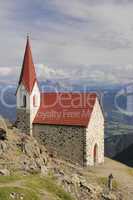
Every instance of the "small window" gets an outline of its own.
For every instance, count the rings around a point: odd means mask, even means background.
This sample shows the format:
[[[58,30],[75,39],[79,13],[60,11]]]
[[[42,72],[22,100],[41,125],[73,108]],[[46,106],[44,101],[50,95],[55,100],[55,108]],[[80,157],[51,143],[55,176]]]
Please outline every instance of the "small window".
[[[26,107],[26,95],[24,95],[23,98],[23,107]]]
[[[33,106],[36,107],[37,106],[37,102],[35,101],[37,101],[36,96],[35,94],[33,97]]]

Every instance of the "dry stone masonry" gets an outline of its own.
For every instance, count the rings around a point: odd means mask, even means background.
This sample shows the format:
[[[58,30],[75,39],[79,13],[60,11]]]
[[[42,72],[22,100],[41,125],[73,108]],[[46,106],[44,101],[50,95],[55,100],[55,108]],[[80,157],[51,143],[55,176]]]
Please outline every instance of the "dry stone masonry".
[[[33,136],[40,142],[45,145],[49,152],[54,155],[55,153],[56,152],[59,157],[64,159],[75,163],[80,163],[78,164],[83,165],[84,163],[84,157],[85,129],[82,127],[67,126],[51,125],[41,125],[37,124],[39,125],[34,125],[33,132]]]

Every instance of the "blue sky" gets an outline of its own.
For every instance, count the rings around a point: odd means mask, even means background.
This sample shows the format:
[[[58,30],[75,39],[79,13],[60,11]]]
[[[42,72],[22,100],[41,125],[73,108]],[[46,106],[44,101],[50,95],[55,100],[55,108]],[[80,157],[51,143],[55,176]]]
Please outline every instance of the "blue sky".
[[[42,79],[55,79],[65,78],[74,79],[88,79],[99,83],[100,81],[111,84],[124,84],[132,81],[133,77],[133,0],[22,0],[1,0],[0,3],[0,81],[14,82],[18,79],[23,57],[25,45],[26,34],[30,32],[34,61],[37,68],[39,78]]]

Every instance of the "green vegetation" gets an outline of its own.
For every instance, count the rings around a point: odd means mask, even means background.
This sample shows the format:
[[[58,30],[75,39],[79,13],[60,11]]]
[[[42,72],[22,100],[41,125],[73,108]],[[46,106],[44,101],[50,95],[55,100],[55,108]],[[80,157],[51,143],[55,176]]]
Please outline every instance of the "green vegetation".
[[[0,200],[11,200],[12,198],[11,199],[11,194],[13,193],[17,195],[15,199],[14,197],[15,200],[20,200],[21,195],[23,195],[23,200],[40,200],[38,196],[37,196],[35,192],[30,190],[17,187],[1,187],[0,190]]]
[[[118,182],[115,180],[113,180],[113,189],[118,189]]]
[[[107,188],[108,184],[108,178],[106,177],[99,177],[97,181],[98,181],[99,185],[106,186]],[[117,189],[118,187],[118,182],[115,180],[114,179],[112,184],[113,188],[113,189]]]
[[[31,190],[36,190],[40,189],[41,190],[45,189],[48,192],[52,194],[56,197],[61,200],[74,200],[71,196],[71,195],[64,191],[63,188],[62,188],[56,184],[55,180],[50,176],[49,176],[42,178],[38,176],[30,176],[25,179],[27,179],[26,181],[26,185],[27,187],[33,189]]]
[[[9,176],[0,176],[0,184],[11,183],[19,180],[23,178],[21,177],[16,175],[13,175]]]
[[[19,156],[23,154],[22,150],[20,148],[16,148],[16,156]]]
[[[55,199],[60,200],[74,200],[69,193],[65,192],[63,188],[57,185],[56,181],[52,176],[42,177],[38,175],[29,175],[25,176],[19,175],[14,175],[10,176],[0,176],[0,200],[11,200],[10,194],[13,192],[13,193],[22,194],[24,195],[24,200],[42,200],[41,195],[46,192],[47,193]],[[15,199],[20,200],[19,196]],[[20,186],[18,187],[15,186]]]
[[[105,177],[99,177],[98,179],[98,183],[101,185],[107,185],[107,178]]]
[[[128,174],[132,176],[133,176],[133,168],[128,168]]]

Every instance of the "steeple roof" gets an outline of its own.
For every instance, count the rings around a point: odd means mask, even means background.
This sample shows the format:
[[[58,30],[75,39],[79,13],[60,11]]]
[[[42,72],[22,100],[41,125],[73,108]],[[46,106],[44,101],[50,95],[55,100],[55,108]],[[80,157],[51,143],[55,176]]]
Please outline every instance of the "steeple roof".
[[[22,68],[22,69],[19,81],[19,86],[22,82],[29,94],[30,93],[31,93],[34,86],[35,81],[37,80],[36,76],[35,67],[33,62],[31,49],[29,40],[29,36],[27,36],[27,41],[24,57]]]

